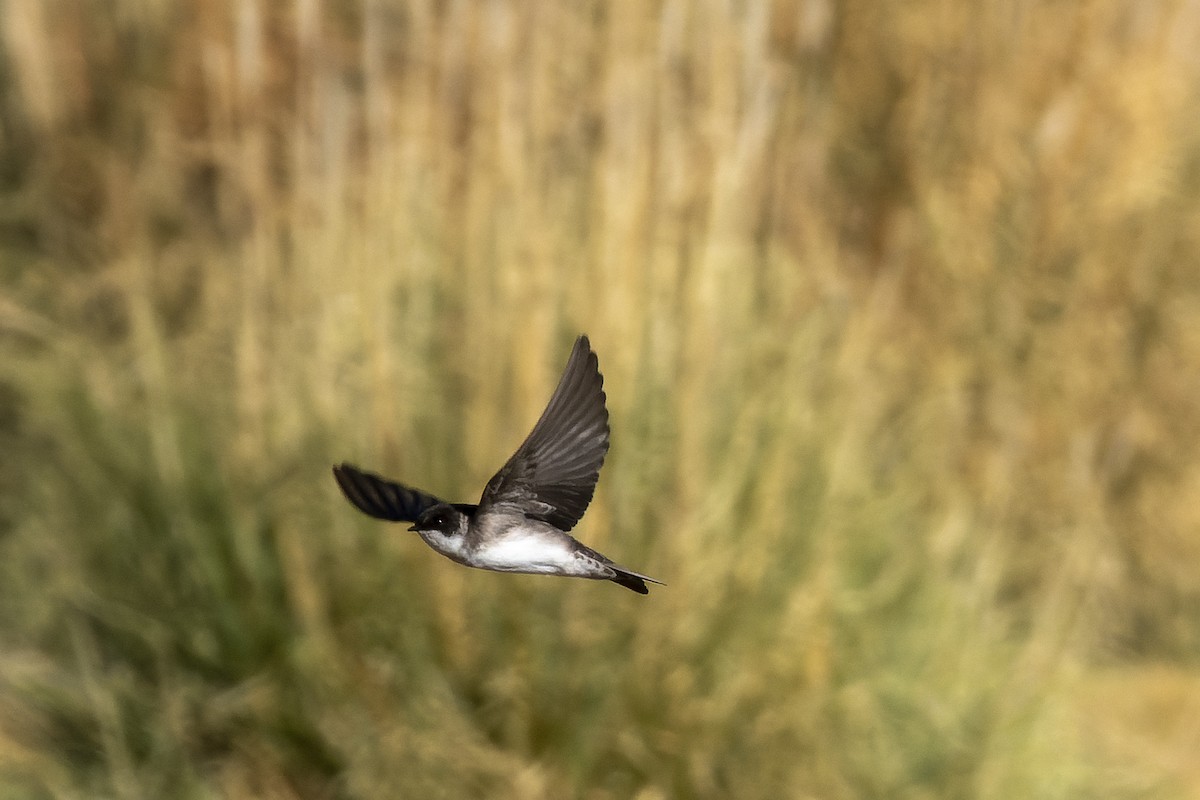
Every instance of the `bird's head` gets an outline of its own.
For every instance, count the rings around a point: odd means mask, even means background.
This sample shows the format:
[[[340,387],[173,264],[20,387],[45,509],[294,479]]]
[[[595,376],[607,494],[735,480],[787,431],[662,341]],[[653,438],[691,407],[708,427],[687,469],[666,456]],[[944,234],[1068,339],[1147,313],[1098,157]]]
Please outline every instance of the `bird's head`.
[[[409,529],[418,533],[424,541],[436,550],[452,558],[458,559],[464,553],[469,520],[467,515],[448,504],[442,503],[433,506],[424,511]]]

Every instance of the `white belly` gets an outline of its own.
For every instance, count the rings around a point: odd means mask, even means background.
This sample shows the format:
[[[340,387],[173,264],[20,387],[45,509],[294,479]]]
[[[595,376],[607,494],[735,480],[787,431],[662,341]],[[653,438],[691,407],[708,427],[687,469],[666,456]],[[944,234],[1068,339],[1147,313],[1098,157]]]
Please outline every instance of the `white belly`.
[[[527,534],[513,532],[485,544],[472,553],[471,562],[472,566],[498,571],[590,577],[596,573],[595,567],[588,569],[587,560],[579,558],[568,543],[545,535]]]

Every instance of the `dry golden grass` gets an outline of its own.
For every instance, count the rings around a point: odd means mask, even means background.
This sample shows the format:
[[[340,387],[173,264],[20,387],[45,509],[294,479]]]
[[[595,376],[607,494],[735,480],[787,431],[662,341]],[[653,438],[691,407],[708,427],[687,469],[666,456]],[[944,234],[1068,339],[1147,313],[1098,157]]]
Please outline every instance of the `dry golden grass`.
[[[259,3],[52,0],[3,6],[0,104],[0,794],[16,797],[1050,797],[1198,796],[1192,728],[1138,710],[1194,707],[1200,639],[1200,378],[1200,148],[1197,8],[1183,1],[1107,3],[774,0],[764,3]],[[670,585],[643,599],[604,585],[465,571],[349,509],[327,470],[344,458],[468,501],[536,419],[576,332],[590,333],[606,377],[615,443],[580,537]]]

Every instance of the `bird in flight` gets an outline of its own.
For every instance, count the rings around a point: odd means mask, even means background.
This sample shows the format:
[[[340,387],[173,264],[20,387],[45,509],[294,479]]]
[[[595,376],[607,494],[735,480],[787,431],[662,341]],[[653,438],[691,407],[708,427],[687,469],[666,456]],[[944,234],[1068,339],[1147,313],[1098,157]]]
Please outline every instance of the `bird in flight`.
[[[578,336],[558,385],[542,415],[524,442],[487,484],[478,504],[449,503],[421,490],[395,483],[345,463],[333,467],[334,478],[349,501],[364,513],[382,520],[413,523],[409,530],[417,532],[430,547],[450,559],[467,566],[501,572],[544,574],[612,581],[640,594],[648,594],[647,581],[662,585],[660,581],[625,568],[576,540],[568,533],[582,517],[591,500],[609,444],[608,414],[598,360],[586,336]]]

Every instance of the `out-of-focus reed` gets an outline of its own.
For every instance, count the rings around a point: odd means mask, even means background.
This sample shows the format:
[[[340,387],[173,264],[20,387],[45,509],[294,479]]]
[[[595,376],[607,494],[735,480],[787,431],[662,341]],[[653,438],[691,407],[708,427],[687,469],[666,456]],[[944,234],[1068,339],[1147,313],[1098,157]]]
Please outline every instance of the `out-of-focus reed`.
[[[767,3],[322,3],[58,1],[4,6],[0,173],[0,791],[14,797],[903,797],[1055,798],[1197,792],[1194,665],[1200,650],[1200,459],[1200,307],[1196,20],[1195,4],[778,0]],[[467,571],[440,559],[407,534],[360,517],[338,497],[327,467],[343,458],[468,502],[534,423],[576,332],[590,333],[607,380],[614,444],[580,538],[670,584],[643,599],[608,585]]]

